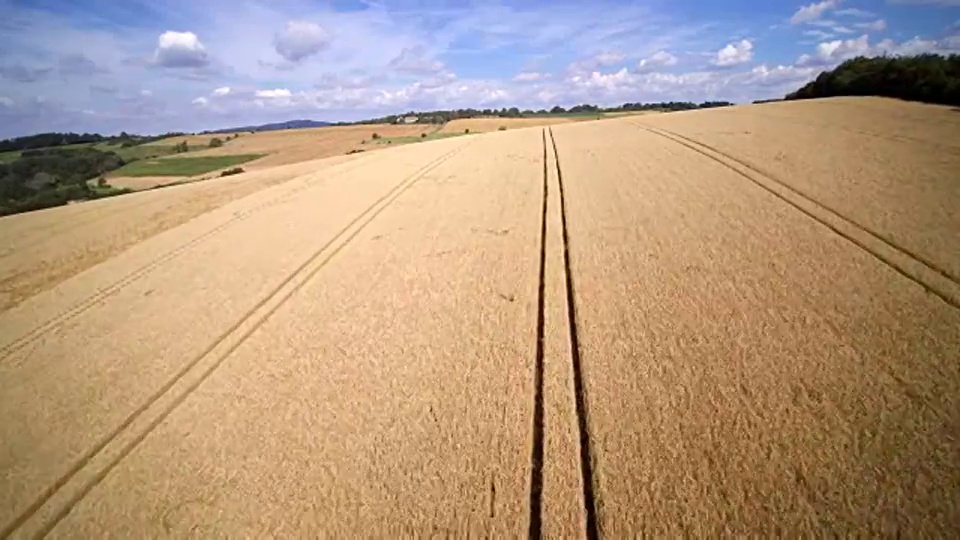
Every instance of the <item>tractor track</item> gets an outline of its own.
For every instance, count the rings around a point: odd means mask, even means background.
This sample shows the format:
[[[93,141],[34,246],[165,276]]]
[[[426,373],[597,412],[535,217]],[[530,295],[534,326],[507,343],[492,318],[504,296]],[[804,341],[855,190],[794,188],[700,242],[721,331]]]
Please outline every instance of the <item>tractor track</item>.
[[[737,158],[698,141],[670,131],[631,122],[634,126],[683,146],[726,167],[804,214],[869,254],[903,276],[912,281],[953,308],[960,309],[960,278],[927,258],[894,242],[885,235],[878,233],[859,224],[783,181]],[[893,254],[885,254],[871,244],[880,244]],[[910,263],[921,268],[921,273],[907,268]],[[897,262],[897,258],[906,260]]]
[[[154,405],[167,395],[177,393],[143,429],[117,451],[113,457],[89,479],[81,485],[55,513],[39,527],[38,537],[46,536],[93,489],[191,394],[222,365],[224,361],[298,291],[305,285],[334,257],[355,239],[369,224],[398,198],[427,174],[469,146],[461,145],[425,165],[393,187],[342,229],[336,235],[307,258],[304,262],[226,331],[221,334],[202,352],[191,360],[112,431],[77,460],[69,470],[43,491],[15,518],[0,529],[0,539],[6,539],[19,529],[73,479]],[[207,357],[213,358],[212,362],[178,393],[174,392],[176,384],[182,381]],[[261,208],[276,202],[276,198],[256,207]],[[218,348],[224,349],[214,356]]]

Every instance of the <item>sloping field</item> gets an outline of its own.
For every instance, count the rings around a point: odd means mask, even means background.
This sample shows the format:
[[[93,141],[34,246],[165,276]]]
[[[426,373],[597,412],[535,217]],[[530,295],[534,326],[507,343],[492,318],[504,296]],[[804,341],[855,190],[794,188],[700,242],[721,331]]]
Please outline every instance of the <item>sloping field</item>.
[[[245,174],[127,195],[109,200],[105,199],[5,217],[0,222],[0,313],[24,300],[96,265],[157,234],[185,223],[205,213],[274,185],[288,182],[355,159],[355,154],[282,166]],[[152,185],[173,181],[169,177]]]
[[[370,141],[373,133],[377,133],[383,137],[419,136],[423,132],[435,131],[436,126],[411,125],[374,124],[375,125],[334,126],[319,128],[270,131],[253,133],[241,133],[238,138],[225,142],[223,146],[189,153],[189,157],[238,155],[236,154],[269,154],[268,156],[244,166],[247,170],[253,170],[346,154],[349,150],[360,149],[373,150],[372,146],[361,144],[364,140]],[[194,149],[207,146],[211,138],[218,137],[223,139],[227,136],[210,134],[166,139],[155,143],[162,145],[173,145],[185,140]]]
[[[444,124],[440,131],[442,133],[463,133],[467,128],[472,133],[480,133],[496,131],[501,127],[512,129],[527,127],[556,125],[570,123],[584,120],[576,117],[535,117],[531,118],[469,118],[453,120]]]
[[[949,267],[960,247],[949,213],[960,201],[943,176],[960,169],[960,155],[923,142],[850,134],[850,129],[885,134],[875,109],[890,109],[913,139],[926,136],[914,123],[940,121],[943,136],[951,133],[949,110],[866,100],[792,104],[588,122],[448,139],[359,155],[226,202],[126,248],[0,314],[0,537],[307,536],[393,536],[582,537],[774,535],[957,536],[960,519],[960,294]],[[837,147],[847,147],[868,176],[882,156],[898,152],[900,168],[874,178],[849,172]],[[19,233],[54,244],[63,221],[12,221]],[[791,168],[778,169],[752,147],[774,136]],[[818,127],[835,150],[805,151],[805,126],[790,114]],[[860,196],[858,212],[830,208],[832,189]],[[924,168],[937,158],[927,184],[895,175]],[[74,217],[113,215],[127,197],[103,201],[101,211]],[[847,105],[864,109],[837,127],[825,127]],[[897,189],[906,207],[892,207],[884,189]],[[756,131],[756,138],[724,137],[723,130]],[[940,202],[924,206],[925,190],[940,190]],[[108,229],[123,220],[106,216],[96,226]],[[139,195],[213,185],[212,181]],[[841,170],[828,185],[820,171]]]

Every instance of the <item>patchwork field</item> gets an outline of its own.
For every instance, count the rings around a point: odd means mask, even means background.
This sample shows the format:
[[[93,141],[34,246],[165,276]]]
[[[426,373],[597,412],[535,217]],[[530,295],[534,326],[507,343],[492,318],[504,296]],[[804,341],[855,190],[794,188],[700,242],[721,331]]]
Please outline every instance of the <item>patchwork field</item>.
[[[960,265],[960,116],[948,108],[861,98],[782,103],[559,124],[458,137],[264,169],[250,173],[0,219],[0,281],[5,302],[0,326],[0,538],[46,536],[400,536],[569,537],[866,536],[955,537],[960,529]],[[232,153],[268,152],[251,144]]]

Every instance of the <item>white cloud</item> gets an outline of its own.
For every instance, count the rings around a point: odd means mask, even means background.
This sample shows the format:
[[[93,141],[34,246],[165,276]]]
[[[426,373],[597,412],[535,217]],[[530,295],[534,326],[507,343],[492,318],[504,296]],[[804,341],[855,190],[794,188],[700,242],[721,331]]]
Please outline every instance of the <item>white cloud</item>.
[[[885,30],[887,27],[887,22],[883,19],[878,19],[872,22],[855,24],[856,27],[862,30],[870,32],[879,32]]]
[[[512,79],[517,82],[533,82],[540,81],[547,78],[547,74],[539,72],[520,72]]]
[[[753,68],[747,77],[745,82],[762,86],[775,86],[785,84],[798,84],[807,80],[817,73],[817,70],[811,67],[803,67],[778,65],[772,68],[768,68],[766,64],[762,64]]]
[[[618,71],[610,74],[605,74],[595,71],[586,76],[578,75],[574,76],[567,80],[575,85],[584,88],[596,88],[610,90],[629,84],[633,82],[633,78],[626,68],[622,68]]]
[[[231,88],[227,86],[217,88],[213,91],[213,95],[216,96],[225,96],[231,93]]]
[[[960,6],[960,0],[887,0],[887,3],[891,4],[906,5],[928,5],[946,7],[951,7]]]
[[[804,54],[798,60],[796,64],[799,66],[824,66],[838,63],[851,58],[869,53],[871,49],[868,40],[868,36],[865,34],[858,38],[845,40],[835,40],[818,44],[813,55]]]
[[[808,66],[827,67],[858,56],[866,56],[889,55],[895,56],[928,53],[948,54],[960,51],[960,38],[953,36],[938,40],[923,39],[919,37],[915,37],[902,43],[898,43],[890,39],[883,40],[874,45],[870,45],[868,35],[864,34],[855,39],[837,40],[821,43],[817,45],[813,54],[804,54],[798,58],[796,65],[802,67]]]
[[[277,53],[289,62],[297,63],[304,59],[317,53],[328,44],[328,37],[326,31],[317,24],[306,21],[289,21],[283,31],[276,34],[274,40],[274,47]]]
[[[835,15],[843,17],[870,18],[872,18],[876,15],[872,12],[856,8],[847,8],[834,11]]]
[[[140,94],[142,97],[150,97],[153,95],[152,91],[148,90],[142,90],[141,89]]]
[[[932,40],[915,37],[902,43],[898,44],[889,39],[884,40],[878,43],[874,48],[875,54],[902,55],[914,55],[927,53],[950,54],[960,52],[960,36],[950,36],[940,40]]]
[[[748,40],[744,39],[737,43],[731,43],[718,51],[711,62],[715,65],[724,67],[738,65],[750,61],[753,55],[753,44]]]
[[[0,105],[2,105],[6,107],[12,107],[14,106],[14,102],[11,98],[3,96],[0,96]]]
[[[283,88],[277,88],[279,89],[262,90],[256,91],[255,95],[259,98],[267,98],[271,99],[280,98],[290,98],[292,94],[290,90]]]
[[[441,71],[445,68],[443,63],[432,58],[428,53],[424,46],[405,47],[399,55],[389,62],[389,66],[400,72],[412,74],[418,74],[433,73]]]
[[[571,63],[568,67],[568,72],[575,74],[586,74],[603,67],[607,67],[616,65],[622,63],[625,59],[624,55],[616,52],[606,51],[597,54],[591,57]]]
[[[208,53],[196,34],[188,32],[167,31],[160,35],[153,59],[154,64],[162,67],[175,68],[191,68],[204,67],[210,63]]]
[[[804,35],[812,37],[819,40],[826,40],[834,37],[834,34],[817,29],[811,29],[803,32]]]
[[[200,97],[196,98],[191,102],[195,105],[202,106],[206,106],[209,102],[209,100],[205,97]]]
[[[810,4],[802,7],[791,17],[790,22],[795,25],[812,21],[819,19],[825,12],[836,8],[839,4],[841,0],[823,0],[823,1]]]
[[[644,71],[660,67],[667,67],[676,65],[678,61],[677,57],[664,50],[661,50],[648,57],[643,59],[637,64],[637,70]]]

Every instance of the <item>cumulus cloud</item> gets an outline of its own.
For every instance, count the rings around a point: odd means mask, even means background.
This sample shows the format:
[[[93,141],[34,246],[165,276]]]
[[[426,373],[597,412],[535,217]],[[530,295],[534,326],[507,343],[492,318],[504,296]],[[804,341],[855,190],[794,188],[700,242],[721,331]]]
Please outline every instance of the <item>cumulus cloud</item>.
[[[259,90],[255,92],[256,97],[261,98],[275,99],[276,98],[290,98],[292,94],[291,91],[285,88],[279,88],[277,89]]]
[[[788,66],[780,65],[770,68],[765,64],[753,68],[747,77],[745,77],[745,83],[763,86],[777,86],[785,84],[797,84],[811,78],[818,71],[814,68],[808,67]]]
[[[736,43],[731,43],[719,50],[711,61],[714,65],[724,67],[738,65],[750,61],[753,55],[753,44],[748,40],[744,39]]]
[[[799,66],[824,66],[838,63],[844,60],[869,53],[870,47],[868,40],[868,36],[865,34],[858,38],[845,40],[836,40],[817,44],[814,54],[810,55],[805,54],[800,57],[796,64]]]
[[[202,106],[206,106],[209,102],[209,100],[205,97],[200,96],[191,102],[195,105]]]
[[[320,26],[314,23],[306,21],[289,21],[283,31],[277,33],[274,38],[274,47],[277,53],[289,62],[297,63],[316,54],[328,44],[327,32]]]
[[[520,72],[512,79],[517,82],[534,82],[543,80],[547,78],[547,74],[539,72]]]
[[[869,43],[868,35],[864,34],[855,39],[829,41],[818,44],[812,54],[801,55],[796,62],[797,66],[813,66],[822,67],[831,66],[858,56],[890,55],[895,56],[928,53],[950,54],[960,51],[960,38],[953,36],[938,40],[924,39],[915,37],[900,44],[888,38],[873,45]]]
[[[821,18],[824,13],[835,8],[839,5],[840,0],[823,0],[823,1],[810,4],[802,7],[791,17],[790,22],[794,25],[813,21]]]
[[[438,60],[432,58],[423,46],[405,47],[399,55],[390,61],[389,66],[397,71],[405,73],[418,74],[433,73],[441,71],[445,68],[444,64]]]
[[[169,68],[195,68],[207,66],[210,62],[209,56],[204,46],[195,33],[189,32],[166,31],[158,38],[158,44],[153,57],[153,65]]]
[[[673,66],[677,64],[678,60],[675,56],[664,50],[660,50],[649,57],[643,59],[638,63],[637,68],[638,70],[643,71],[651,70],[656,68]]]
[[[226,86],[217,88],[213,91],[213,95],[216,96],[220,97],[225,96],[231,93],[231,88]]]

